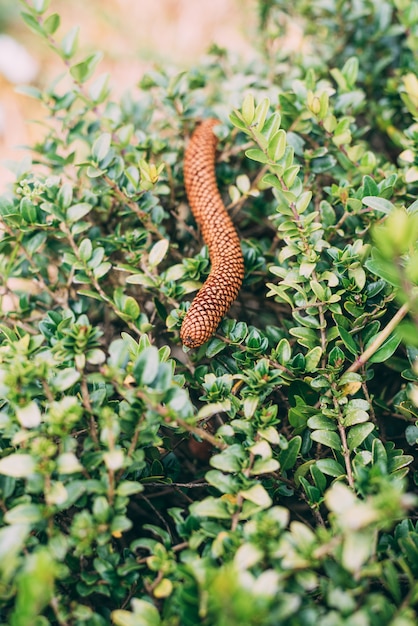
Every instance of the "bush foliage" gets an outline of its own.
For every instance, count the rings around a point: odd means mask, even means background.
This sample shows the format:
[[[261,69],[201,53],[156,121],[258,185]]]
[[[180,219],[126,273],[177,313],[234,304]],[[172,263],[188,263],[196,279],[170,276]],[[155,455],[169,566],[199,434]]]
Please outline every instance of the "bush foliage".
[[[414,0],[358,0],[354,3],[259,0],[259,36],[253,59],[245,63],[217,46],[188,72],[161,66],[143,76],[138,89],[115,102],[109,88],[109,77],[97,70],[101,53],[78,54],[78,29],[67,32],[47,0],[23,1],[22,19],[62,59],[66,77],[42,88],[26,87],[23,91],[42,102],[48,111],[46,136],[16,168],[16,184],[0,199],[2,308],[0,358],[0,572],[0,614],[4,625],[119,626],[244,626],[285,624],[291,626],[414,626],[418,596],[418,531],[415,514],[413,452],[418,436],[418,200],[418,7]],[[209,259],[187,207],[182,176],[184,146],[197,121],[209,115],[220,118],[217,174],[220,188],[241,235],[247,273],[241,295],[214,337],[198,350],[185,352],[179,343],[179,329],[191,296],[209,273]],[[283,48],[283,34],[292,21],[305,33],[298,48]]]

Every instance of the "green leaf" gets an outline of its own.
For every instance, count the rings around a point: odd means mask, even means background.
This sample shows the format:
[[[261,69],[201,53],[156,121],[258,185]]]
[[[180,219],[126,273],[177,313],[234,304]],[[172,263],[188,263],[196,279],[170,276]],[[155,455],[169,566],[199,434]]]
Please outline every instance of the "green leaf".
[[[253,95],[249,92],[245,97],[243,103],[241,111],[242,113],[242,117],[247,126],[250,126],[253,122],[255,114],[255,104]]]
[[[154,346],[147,346],[140,354],[133,368],[133,374],[136,380],[139,385],[150,385],[155,379],[158,373],[159,365],[159,355],[158,348]]]
[[[61,454],[57,458],[57,469],[60,474],[71,474],[81,472],[83,471],[83,467],[79,461],[74,453],[70,452],[66,452]],[[67,494],[66,503],[68,500],[68,490]]]
[[[188,393],[186,389],[180,388],[175,388],[171,391],[169,403],[168,401],[167,405],[170,406],[181,418],[183,410],[188,417],[190,414],[190,402]]]
[[[297,435],[291,439],[288,443],[288,448],[280,451],[278,458],[280,465],[281,470],[284,471],[288,470],[294,467],[296,463],[302,444],[302,440],[301,436]]]
[[[348,88],[346,80],[344,76],[341,71],[337,68],[330,68],[330,73],[342,91],[347,91]]]
[[[212,358],[217,354],[221,352],[225,349],[227,345],[224,341],[220,339],[215,337],[210,340],[207,346],[206,351],[206,355],[208,358]]]
[[[267,428],[259,429],[258,431],[258,435],[273,445],[279,445],[282,443],[283,437],[274,426],[268,426]]]
[[[322,157],[312,159],[311,164],[311,168],[313,173],[320,174],[330,170],[335,166],[337,162],[336,158],[333,155],[329,154]]]
[[[244,458],[244,452],[240,444],[233,444],[221,452],[212,456],[210,460],[210,464],[211,466],[224,472],[237,472],[241,470],[242,465]]]
[[[120,534],[132,528],[132,521],[124,515],[115,515],[112,520],[110,527],[111,532],[115,535],[118,534],[120,537]]]
[[[279,179],[278,180],[277,174],[273,174],[269,173],[263,177],[262,182],[265,184],[272,186],[272,187],[281,191],[283,188],[283,186]]]
[[[138,317],[140,313],[140,308],[136,300],[131,296],[127,296],[125,300],[123,308],[123,312],[131,318],[131,319],[136,320]]]
[[[100,51],[89,56],[81,62],[75,65],[70,68],[70,72],[75,81],[80,84],[86,82],[92,75],[98,63],[99,63],[103,56],[103,55]]]
[[[388,214],[395,210],[395,206],[390,202],[384,198],[373,196],[366,196],[362,199],[362,203],[371,208],[384,214]]]
[[[394,473],[401,469],[406,467],[414,462],[414,456],[401,454],[390,459],[389,465],[389,469],[390,473]]]
[[[51,0],[32,0],[32,4],[34,9],[37,13],[41,15],[42,14],[47,10],[50,4]]]
[[[133,284],[137,284],[149,287],[155,287],[156,285],[155,281],[149,276],[144,275],[146,274],[141,273],[137,273],[131,275],[126,278],[126,283]]]
[[[327,430],[316,430],[311,433],[311,439],[321,444],[333,449],[340,451],[342,446],[340,437],[336,432]]]
[[[37,100],[42,100],[43,96],[43,95],[42,91],[35,87],[27,85],[20,85],[16,87],[15,86],[15,91],[18,93],[26,95],[33,98]]]
[[[357,80],[359,65],[359,61],[357,57],[350,57],[345,63],[342,69],[342,73],[346,79],[348,87],[351,89],[353,89]]]
[[[80,259],[86,263],[89,261],[92,255],[93,251],[93,247],[92,243],[90,239],[85,239],[80,243],[79,250]]]
[[[408,425],[405,431],[405,436],[407,441],[409,445],[414,446],[418,444],[418,426],[414,425]]]
[[[143,491],[144,487],[140,482],[126,480],[121,482],[118,486],[116,490],[117,495],[122,496],[128,496],[139,493]]]
[[[383,362],[387,360],[391,357],[398,347],[401,341],[401,337],[399,333],[393,333],[368,360],[369,363],[379,363]],[[372,342],[374,338],[373,338],[368,342],[368,346]]]
[[[342,465],[338,463],[335,459],[326,458],[324,459],[317,459],[316,464],[323,474],[324,474],[338,478],[339,477],[345,475],[345,471]]]
[[[355,282],[359,290],[363,290],[366,282],[366,274],[363,268],[360,263],[356,263],[349,267],[348,272],[349,278]]]
[[[94,291],[86,289],[81,289],[77,291],[77,293],[83,296],[94,299],[99,301],[103,301],[101,295]]]
[[[373,178],[367,175],[366,174],[363,178],[363,184],[365,197],[376,196],[378,196],[379,190],[379,189],[376,183]]]
[[[261,163],[267,163],[268,161],[268,156],[261,150],[257,148],[250,148],[245,151],[245,155],[250,159]]]
[[[92,100],[96,105],[102,103],[106,98],[109,92],[108,82],[109,82],[109,73],[104,73],[99,75],[89,87],[89,94]]]
[[[30,256],[32,256],[41,249],[40,248],[45,244],[47,238],[47,233],[43,231],[38,231],[25,243],[25,247]]]
[[[206,419],[220,412],[230,411],[231,406],[231,402],[229,398],[228,398],[220,402],[211,403],[203,405],[199,410],[197,415],[198,419]]]
[[[262,560],[264,555],[263,551],[252,543],[244,542],[238,549],[235,554],[234,559],[234,563],[238,570],[239,571],[244,571],[249,568],[254,566]]]
[[[24,545],[27,537],[31,530],[31,524],[15,524],[12,526],[5,526],[0,529],[0,570],[7,581],[11,575],[15,575],[17,567],[16,566],[16,559]]]
[[[35,428],[39,426],[42,420],[41,412],[37,403],[33,400],[27,404],[16,408],[16,417],[19,423],[25,428]]]
[[[295,193],[297,195],[294,184],[296,183],[299,184],[300,180],[296,180],[298,174],[300,170],[300,165],[293,165],[295,166],[288,167],[283,174],[283,180],[285,184],[288,189],[292,189]]]
[[[257,125],[257,129],[260,133],[263,129],[267,114],[270,106],[270,102],[269,98],[264,98],[257,106],[255,110],[255,118],[253,123]]]
[[[208,497],[201,501],[193,503],[190,507],[190,511],[193,516],[202,517],[206,517],[218,519],[231,519],[231,514],[227,507],[227,503],[219,498]]]
[[[103,262],[98,265],[98,266],[94,268],[93,273],[95,278],[98,279],[102,278],[104,276],[108,273],[112,266],[110,262]]]
[[[116,626],[160,626],[161,622],[158,610],[153,604],[144,600],[133,597],[132,601],[133,613],[122,609],[115,610],[111,613],[112,623]]]
[[[396,287],[398,287],[400,283],[400,276],[397,267],[390,261],[382,257],[377,249],[372,249],[372,256],[367,259],[364,265],[370,272],[383,279],[390,284]]]
[[[36,205],[27,197],[23,197],[20,203],[20,212],[22,217],[27,223],[32,224],[36,223],[38,214]]]
[[[105,159],[110,149],[111,143],[111,133],[105,132],[98,137],[93,144],[92,151],[92,155],[94,160],[99,163]]]
[[[296,322],[302,326],[309,328],[316,329],[320,328],[320,324],[319,319],[313,316],[307,315],[302,315],[297,311],[293,311],[292,314]]]
[[[346,536],[343,545],[341,557],[342,567],[358,576],[362,570],[362,566],[368,561],[373,549],[373,532],[368,529],[366,529],[361,532],[351,533]]]
[[[43,516],[41,508],[39,505],[31,504],[21,504],[12,508],[5,513],[4,519],[7,524],[33,524],[38,522],[42,520]]]
[[[0,460],[0,474],[4,474],[11,477],[20,478],[27,477],[33,474],[36,466],[33,458],[28,454],[23,454],[15,453],[1,459]]]
[[[249,447],[249,451],[255,456],[259,456],[263,459],[272,459],[272,450],[270,445],[267,440],[259,440],[255,443]]]
[[[44,30],[41,25],[34,16],[28,13],[22,11],[21,16],[23,20],[32,31],[39,35],[46,36],[46,34]]]
[[[246,419],[250,419],[254,414],[259,402],[259,396],[248,396],[244,399],[243,404],[243,408],[244,416]]]
[[[352,355],[357,356],[359,352],[359,350],[354,340],[348,331],[345,330],[342,326],[338,326],[338,331],[343,342],[346,347]]]
[[[161,239],[160,241],[156,242],[153,246],[150,251],[148,260],[151,267],[156,267],[164,258],[167,252],[169,247],[169,243],[168,239]]]
[[[327,484],[326,478],[316,463],[310,466],[310,472],[314,482],[316,488],[322,493],[325,491]]]
[[[306,210],[309,205],[312,198],[312,191],[306,191],[301,194],[296,203],[296,209],[298,214],[302,214]]]
[[[87,165],[86,173],[89,178],[97,178],[101,176],[106,173],[106,170],[105,170],[89,165],[88,167]],[[72,230],[74,231],[74,227]],[[82,164],[85,165],[87,164]]]
[[[317,346],[311,350],[306,354],[305,359],[305,372],[314,372],[317,368],[322,356],[322,348],[319,346]]]
[[[75,54],[77,47],[78,42],[79,26],[75,26],[65,35],[61,43],[61,48],[64,58],[68,60]]]
[[[357,383],[361,384],[362,382],[362,378],[358,373],[354,372],[345,372],[341,377],[339,381],[339,386],[342,386],[346,384]]]
[[[278,362],[283,365],[287,364],[291,358],[292,354],[291,348],[288,340],[283,337],[278,344],[275,351]]]
[[[89,213],[93,208],[91,204],[85,202],[81,202],[71,206],[67,210],[67,220],[69,224],[79,221]]]
[[[52,13],[43,23],[43,27],[45,31],[48,35],[52,35],[56,32],[60,25],[60,18],[59,14],[55,13]]]
[[[374,429],[374,424],[369,422],[356,425],[350,428],[347,437],[347,444],[350,451],[352,451],[360,446],[367,437]]]
[[[267,150],[268,156],[272,161],[276,162],[281,160],[284,155],[286,147],[286,133],[283,129],[279,129],[273,136],[270,140],[268,146]]]
[[[270,458],[260,458],[262,459],[257,459],[254,463],[250,473],[253,476],[270,473],[273,472],[278,471],[280,467],[279,463],[276,459]]]
[[[264,127],[264,134],[269,141],[275,134],[280,127],[281,123],[281,116],[279,112],[275,111],[269,118],[266,123]]]
[[[255,485],[246,490],[240,492],[240,494],[243,498],[252,502],[263,508],[267,508],[271,506],[272,501],[268,493],[264,487],[260,484],[255,484]]]
[[[222,493],[235,493],[237,489],[237,481],[235,477],[230,474],[226,474],[218,470],[209,470],[205,475],[207,482],[213,486]]]
[[[231,113],[229,117],[233,125],[242,130],[243,131],[248,133],[246,124],[245,123],[242,118],[242,116],[240,112],[236,110]]]
[[[359,408],[355,408],[353,409],[349,409],[346,413],[344,419],[344,426],[348,427],[349,426],[366,422],[369,420],[369,415],[366,411]]]
[[[72,201],[73,197],[73,188],[72,183],[66,182],[61,187],[58,193],[57,198],[58,204],[61,210],[66,210],[70,205]]]
[[[331,419],[322,414],[318,414],[313,416],[309,418],[307,422],[307,426],[313,430],[337,430],[337,425],[336,420]]]
[[[54,389],[61,392],[67,390],[73,386],[80,378],[81,374],[74,368],[70,367],[59,371],[56,375],[52,380],[52,385]]]
[[[418,213],[418,199],[412,203],[412,204],[407,207],[407,212],[412,215]]]

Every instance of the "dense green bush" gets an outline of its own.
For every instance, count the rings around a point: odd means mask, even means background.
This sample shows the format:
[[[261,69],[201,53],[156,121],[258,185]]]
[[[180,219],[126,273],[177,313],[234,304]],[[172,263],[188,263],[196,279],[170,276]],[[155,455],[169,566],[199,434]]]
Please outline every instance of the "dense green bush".
[[[414,626],[418,596],[418,531],[415,514],[413,452],[418,436],[418,200],[418,6],[414,0],[371,0],[314,2],[259,0],[259,43],[252,62],[233,61],[226,50],[215,48],[201,64],[178,74],[164,67],[142,77],[139,94],[112,101],[107,76],[95,73],[101,54],[78,57],[76,29],[61,35],[60,19],[45,0],[23,2],[23,20],[60,56],[68,70],[65,82],[24,90],[48,109],[48,131],[27,160],[16,166],[16,184],[0,199],[2,309],[0,357],[0,571],[0,613],[3,624],[24,625],[213,626],[289,625]],[[209,259],[186,205],[181,169],[185,140],[198,120],[210,114],[221,119],[218,182],[242,237],[247,275],[239,298],[213,339],[196,351],[182,351],[178,331],[192,294],[209,273]],[[281,48],[282,34],[292,20],[306,33],[296,53]]]

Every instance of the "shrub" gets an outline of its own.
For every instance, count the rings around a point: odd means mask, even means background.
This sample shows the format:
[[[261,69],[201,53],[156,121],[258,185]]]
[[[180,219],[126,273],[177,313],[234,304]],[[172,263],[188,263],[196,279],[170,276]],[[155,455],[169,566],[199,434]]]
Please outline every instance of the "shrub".
[[[0,358],[1,617],[12,626],[57,624],[98,626],[215,625],[373,625],[411,626],[416,623],[418,542],[411,452],[417,441],[418,205],[416,198],[418,175],[418,10],[414,0],[396,0],[314,3],[259,0],[259,43],[252,62],[233,61],[226,50],[215,47],[202,63],[176,74],[164,67],[142,76],[140,95],[112,101],[107,75],[95,73],[101,54],[77,57],[77,31],[59,35],[60,19],[45,0],[23,1],[23,19],[62,59],[73,82],[24,90],[48,109],[48,131],[27,160],[16,166],[16,184],[1,199],[0,263],[3,289]],[[218,182],[242,237],[247,275],[238,300],[217,332],[202,348],[187,352],[180,349],[179,329],[191,295],[209,273],[209,258],[187,210],[182,175],[184,140],[199,119],[210,115],[221,119]],[[305,31],[301,52],[280,49],[281,35],[292,19]]]

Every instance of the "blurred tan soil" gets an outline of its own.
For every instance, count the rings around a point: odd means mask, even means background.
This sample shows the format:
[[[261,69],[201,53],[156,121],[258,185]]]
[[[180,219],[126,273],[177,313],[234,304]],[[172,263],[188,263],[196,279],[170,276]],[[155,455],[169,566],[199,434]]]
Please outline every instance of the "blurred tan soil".
[[[74,26],[80,25],[78,61],[92,51],[101,50],[106,54],[97,72],[110,72],[112,92],[117,95],[137,85],[143,73],[155,63],[167,63],[186,68],[196,62],[207,50],[213,42],[245,56],[251,49],[250,42],[256,26],[256,4],[254,0],[140,0],[52,0],[48,13],[57,12],[61,17],[61,25],[54,37],[59,41]],[[21,160],[26,153],[19,146],[29,146],[42,135],[42,126],[29,120],[41,121],[46,111],[36,100],[16,93],[15,88],[24,74],[25,64],[18,55],[6,49],[0,59],[0,193],[5,189],[6,184],[14,180],[14,174],[3,165],[4,160]],[[20,18],[15,0],[0,0],[0,19],[7,16],[1,35],[7,34],[24,47],[33,64],[37,67],[32,73],[30,84],[43,87],[64,70],[62,63],[41,39],[30,32]]]

